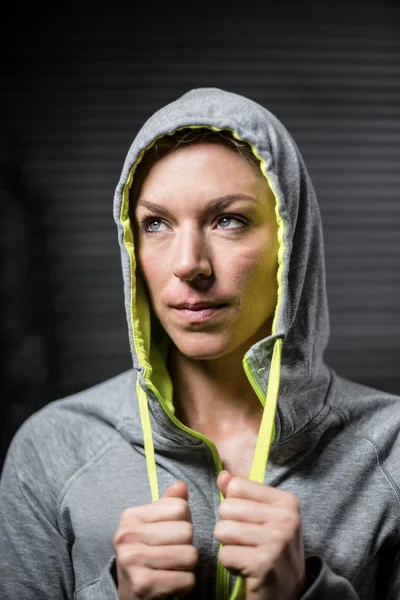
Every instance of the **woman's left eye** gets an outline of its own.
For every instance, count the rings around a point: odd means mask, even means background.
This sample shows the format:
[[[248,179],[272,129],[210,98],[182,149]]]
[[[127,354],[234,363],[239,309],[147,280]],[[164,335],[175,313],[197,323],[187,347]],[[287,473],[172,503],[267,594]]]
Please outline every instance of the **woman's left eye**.
[[[239,229],[244,227],[245,225],[244,221],[243,221],[236,217],[230,216],[224,216],[219,219],[218,222],[219,227],[225,229]]]

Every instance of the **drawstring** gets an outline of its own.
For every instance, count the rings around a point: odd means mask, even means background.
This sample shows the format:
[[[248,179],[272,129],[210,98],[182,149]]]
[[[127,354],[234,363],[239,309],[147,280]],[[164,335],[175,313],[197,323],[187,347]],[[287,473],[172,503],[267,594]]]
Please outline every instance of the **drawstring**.
[[[278,338],[275,342],[273,352],[266,399],[251,468],[249,476],[249,479],[260,483],[264,482],[266,468],[268,460],[270,446],[273,440],[274,426],[280,384],[280,380],[282,345],[282,338]],[[244,582],[242,577],[238,576],[234,585],[230,600],[241,600],[245,595]]]
[[[140,385],[138,376],[136,387],[140,413],[141,422],[144,440],[144,447],[148,477],[151,493],[152,500],[153,502],[159,499],[159,495],[157,475],[153,439],[147,396],[145,392]]]
[[[268,383],[267,393],[261,422],[249,477],[249,479],[263,484],[269,455],[270,446],[273,440],[275,417],[279,392],[280,382],[281,361],[282,347],[282,338],[277,338],[275,342],[272,356],[270,373]]]
[[[249,477],[249,479],[260,483],[264,482],[265,473],[268,460],[270,447],[273,438],[275,417],[279,392],[282,348],[282,338],[277,338],[274,345],[267,391],[266,399]],[[140,385],[138,377],[136,386],[144,441],[144,446],[148,477],[151,493],[152,501],[156,501],[159,497],[158,484],[153,439],[147,395]],[[239,576],[236,580],[230,600],[241,600],[244,596],[244,585],[243,578]]]

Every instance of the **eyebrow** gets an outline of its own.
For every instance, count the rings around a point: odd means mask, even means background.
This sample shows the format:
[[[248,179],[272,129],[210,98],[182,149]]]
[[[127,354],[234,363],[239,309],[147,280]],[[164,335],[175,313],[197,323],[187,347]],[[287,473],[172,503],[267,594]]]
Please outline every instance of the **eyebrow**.
[[[257,198],[248,195],[242,194],[230,194],[215,199],[209,203],[205,210],[206,213],[210,213],[219,211],[224,209],[232,203],[236,201],[246,200],[254,203],[257,202]],[[140,198],[136,206],[138,208],[142,206],[146,208],[155,213],[162,215],[169,216],[170,214],[169,210],[164,206],[148,201]]]

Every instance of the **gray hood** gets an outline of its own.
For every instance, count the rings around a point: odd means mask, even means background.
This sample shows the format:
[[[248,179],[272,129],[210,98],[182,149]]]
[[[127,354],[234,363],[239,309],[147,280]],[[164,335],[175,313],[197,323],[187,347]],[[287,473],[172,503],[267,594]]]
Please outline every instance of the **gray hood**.
[[[305,425],[321,410],[330,378],[329,372],[323,362],[323,354],[329,337],[329,321],[326,292],[323,240],[320,214],[313,186],[302,157],[293,139],[279,120],[270,112],[255,102],[237,94],[214,88],[201,88],[190,91],[152,115],[139,131],[128,152],[114,198],[114,215],[118,228],[124,278],[125,304],[134,367],[141,372],[145,381],[153,371],[153,365],[149,365],[152,341],[148,313],[140,279],[137,275],[133,249],[134,242],[128,215],[129,189],[132,184],[135,168],[145,152],[157,138],[174,133],[178,128],[200,126],[233,131],[236,136],[250,144],[261,160],[264,173],[275,195],[277,219],[281,219],[279,230],[280,243],[279,294],[273,335],[256,344],[247,354],[255,378],[263,393],[267,393],[274,343],[277,338],[283,339],[280,373],[280,388],[275,426],[276,441],[283,441]],[[160,383],[161,387],[169,390],[171,386]]]

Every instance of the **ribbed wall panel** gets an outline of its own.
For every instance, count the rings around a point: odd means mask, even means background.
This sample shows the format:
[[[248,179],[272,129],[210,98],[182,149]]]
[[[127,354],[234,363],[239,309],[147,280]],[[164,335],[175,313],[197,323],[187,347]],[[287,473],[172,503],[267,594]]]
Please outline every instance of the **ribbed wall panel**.
[[[395,3],[375,1],[332,6],[297,3],[288,12],[281,6],[254,7],[245,15],[232,7],[227,15],[197,15],[195,21],[161,7],[156,19],[146,7],[107,13],[100,8],[87,15],[83,9],[60,9],[58,16],[45,14],[9,24],[9,37],[3,38],[2,153],[7,192],[5,217],[8,223],[23,222],[18,239],[25,235],[25,246],[2,248],[3,321],[9,319],[13,305],[13,323],[25,323],[17,299],[23,297],[36,338],[46,328],[53,332],[51,351],[55,361],[40,385],[28,379],[24,409],[13,408],[15,423],[47,400],[89,386],[130,366],[116,229],[112,216],[112,198],[126,152],[139,127],[154,111],[191,87],[217,86],[248,95],[268,107],[290,129],[304,156],[320,202],[324,226],[331,329],[327,361],[343,375],[400,392],[400,7]],[[30,372],[31,355],[19,356],[21,342],[29,328],[17,325],[7,352],[22,373]],[[33,229],[31,210],[38,203],[42,209]],[[53,316],[51,328],[44,318],[49,300]],[[22,275],[21,265],[29,266],[29,277]],[[22,376],[11,375],[11,388]]]

